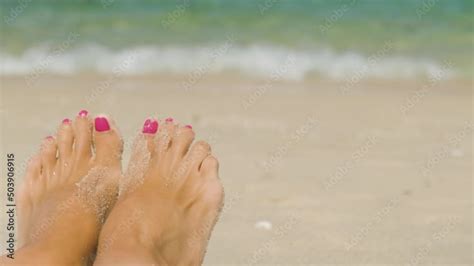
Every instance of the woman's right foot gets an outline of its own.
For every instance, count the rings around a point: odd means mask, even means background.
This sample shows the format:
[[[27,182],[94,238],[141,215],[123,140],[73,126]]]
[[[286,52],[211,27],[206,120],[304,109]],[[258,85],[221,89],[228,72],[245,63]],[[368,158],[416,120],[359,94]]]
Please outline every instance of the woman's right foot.
[[[199,141],[190,148],[195,136],[191,126],[176,126],[171,119],[167,119],[158,132],[158,121],[149,119],[145,123],[142,134],[137,137],[128,170],[120,182],[119,197],[100,234],[96,265],[115,265],[119,264],[130,265],[198,265],[202,263],[210,235],[223,203],[223,189],[218,178],[218,162],[211,154],[209,144]]]

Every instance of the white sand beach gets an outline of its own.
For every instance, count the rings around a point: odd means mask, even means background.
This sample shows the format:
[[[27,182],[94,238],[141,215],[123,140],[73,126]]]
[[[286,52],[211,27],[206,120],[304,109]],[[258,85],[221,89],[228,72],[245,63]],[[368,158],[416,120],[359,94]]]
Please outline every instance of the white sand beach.
[[[128,159],[131,140],[148,116],[160,118],[173,117],[182,124],[193,124],[198,139],[209,140],[221,166],[220,171],[226,194],[226,205],[212,236],[204,265],[339,265],[399,265],[411,263],[415,265],[473,265],[473,220],[472,144],[473,136],[472,83],[464,81],[439,81],[435,85],[422,81],[366,81],[354,84],[345,95],[339,90],[345,84],[321,80],[296,83],[241,80],[237,77],[207,77],[184,90],[181,78],[143,77],[114,79],[106,88],[100,86],[106,77],[85,75],[70,77],[43,76],[30,88],[21,77],[1,77],[2,157],[14,152],[20,175],[29,156],[34,153],[43,137],[54,133],[55,127],[65,117],[74,117],[78,111],[85,108],[93,114],[107,113],[117,122],[125,141],[124,167]],[[1,218],[1,248],[5,245],[5,219]],[[2,191],[6,186],[2,177],[0,184]],[[16,180],[18,186],[22,178],[18,176]]]

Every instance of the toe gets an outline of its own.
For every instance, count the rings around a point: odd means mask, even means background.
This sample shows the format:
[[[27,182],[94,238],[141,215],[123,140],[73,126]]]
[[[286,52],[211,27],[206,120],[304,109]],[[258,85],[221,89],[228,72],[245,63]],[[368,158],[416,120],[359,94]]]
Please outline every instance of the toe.
[[[70,161],[72,155],[73,149],[74,133],[71,120],[67,119],[64,119],[58,130],[57,135],[57,143],[59,154],[59,159],[61,164],[64,164]]]
[[[25,181],[33,180],[41,174],[41,165],[42,163],[40,154],[35,154],[37,155],[32,156],[29,161],[26,168],[25,179]]]
[[[96,153],[95,162],[96,163],[102,166],[116,166],[120,165],[121,158],[123,149],[123,143],[119,133],[112,120],[104,115],[102,115],[95,118],[94,125],[94,144]]]
[[[149,118],[145,120],[143,127],[142,132],[146,140],[147,144],[148,151],[153,155],[155,150],[155,137],[159,127],[159,123],[156,119],[152,118]]]
[[[211,155],[207,157],[206,157],[202,163],[200,170],[202,175],[207,178],[216,178],[218,177],[219,163],[217,159],[213,156]]]
[[[181,127],[177,128],[173,138],[172,143],[170,149],[171,157],[172,155],[172,160],[171,165],[175,165],[177,162],[181,161],[188,151],[191,144],[194,140],[195,136],[194,132],[190,126],[183,126],[185,127]]]
[[[25,175],[18,197],[19,199],[23,199],[28,198],[29,195],[26,195],[30,192],[34,182],[36,181],[41,174],[41,168],[42,162],[40,154],[37,154],[30,158],[30,159],[27,165]]]
[[[167,152],[171,144],[172,138],[174,134],[175,128],[174,120],[171,118],[166,118],[165,122],[161,128],[160,129],[157,138],[156,150],[158,157],[162,157],[165,152]]]
[[[205,158],[209,156],[211,152],[211,148],[209,144],[207,142],[203,141],[198,141],[193,145],[191,149],[186,156],[184,160],[185,163],[188,164],[190,168],[189,171],[194,171],[198,172],[201,165]]]
[[[151,161],[155,155],[155,137],[159,127],[158,121],[152,118],[149,118],[145,120],[142,130],[142,134],[139,134],[135,139],[133,143],[131,154],[128,166],[124,176],[120,181],[119,188],[119,194],[122,195],[128,191],[134,190],[138,184],[142,183]]]
[[[87,112],[83,110],[79,113],[74,122],[74,150],[73,152],[76,159],[80,161],[76,163],[82,164],[86,162],[83,161],[90,159],[92,155],[92,147],[91,149],[92,141],[92,124],[88,116],[87,117]]]
[[[44,139],[42,143],[40,152],[42,168],[42,174],[46,176],[51,176],[54,170],[56,165],[56,161],[57,149],[56,141],[53,136],[49,136]]]
[[[199,141],[194,144],[190,150],[179,164],[172,168],[167,164],[162,165],[158,167],[161,171],[165,172],[164,176],[169,176],[165,183],[167,187],[172,186],[178,186],[187,180],[189,176],[199,176],[199,168],[203,161],[210,153],[210,148],[209,144],[203,141]]]

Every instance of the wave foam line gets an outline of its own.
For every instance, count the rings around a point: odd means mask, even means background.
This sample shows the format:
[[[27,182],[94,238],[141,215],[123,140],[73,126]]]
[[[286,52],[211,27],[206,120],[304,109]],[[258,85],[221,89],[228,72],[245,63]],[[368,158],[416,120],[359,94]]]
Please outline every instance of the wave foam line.
[[[181,47],[171,46],[167,47],[147,46],[136,47],[115,51],[106,47],[92,44],[79,46],[65,51],[56,51],[45,45],[28,49],[18,57],[0,51],[1,71],[2,75],[28,75],[45,73],[64,74],[73,74],[83,71],[93,71],[105,74],[113,74],[119,72],[124,75],[135,75],[155,73],[164,73],[187,74],[199,71],[209,73],[218,73],[226,71],[235,71],[252,76],[277,78],[284,80],[294,80],[298,81],[315,74],[334,79],[345,80],[355,76],[359,78],[412,78],[418,76],[436,77],[442,73],[446,77],[451,77],[455,72],[451,69],[446,70],[442,65],[428,59],[421,59],[398,56],[384,56],[374,60],[368,60],[367,56],[354,52],[336,53],[329,49],[302,51],[264,45],[256,45],[245,47],[230,46],[223,50],[221,46]]]

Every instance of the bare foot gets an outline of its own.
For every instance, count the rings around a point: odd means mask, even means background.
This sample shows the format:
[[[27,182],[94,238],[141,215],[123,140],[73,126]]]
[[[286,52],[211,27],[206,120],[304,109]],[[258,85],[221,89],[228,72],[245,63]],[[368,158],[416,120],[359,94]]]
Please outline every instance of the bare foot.
[[[195,143],[189,151],[189,148],[194,139],[194,132],[190,126],[176,126],[171,119],[167,119],[161,126],[157,135],[158,122],[154,120],[146,120],[142,135],[138,135],[128,169],[120,183],[120,197],[108,218],[100,235],[96,265],[115,265],[119,264],[132,265],[198,265],[202,263],[210,235],[223,203],[223,189],[218,178],[218,162],[211,154],[209,144],[202,141]]]
[[[14,261],[4,257],[0,259],[0,263],[26,264],[33,265],[79,265],[87,263],[96,246],[99,232],[108,207],[113,204],[116,198],[121,171],[122,140],[113,124],[104,117],[95,118],[95,131],[86,111],[81,111],[74,122],[66,118],[59,127],[56,137],[47,137],[42,144],[40,153],[32,158],[25,175],[23,185],[17,197],[17,201],[19,220],[19,244],[21,248],[17,250]]]

